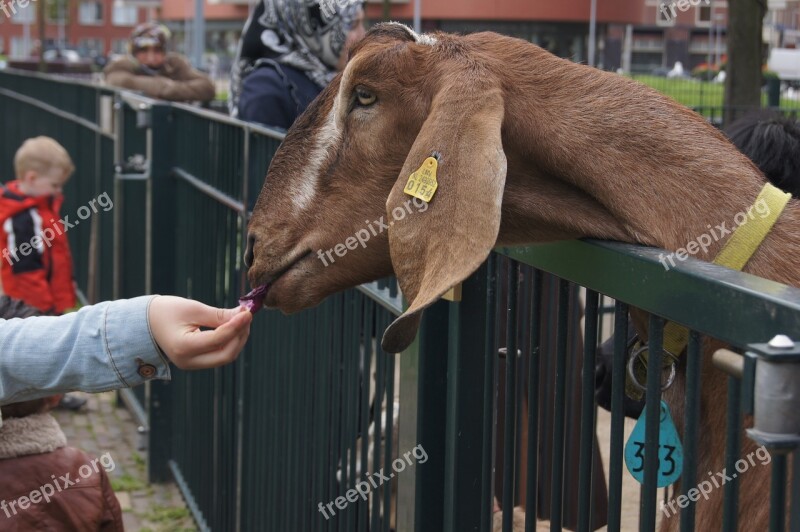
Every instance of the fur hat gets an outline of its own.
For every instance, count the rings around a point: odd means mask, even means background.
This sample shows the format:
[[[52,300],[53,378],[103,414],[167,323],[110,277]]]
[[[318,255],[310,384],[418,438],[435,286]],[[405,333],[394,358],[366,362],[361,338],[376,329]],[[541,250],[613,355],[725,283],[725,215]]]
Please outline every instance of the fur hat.
[[[130,37],[129,44],[129,50],[132,55],[144,48],[153,47],[160,48],[165,51],[171,35],[170,30],[164,25],[153,22],[148,22],[139,25],[133,31]]]

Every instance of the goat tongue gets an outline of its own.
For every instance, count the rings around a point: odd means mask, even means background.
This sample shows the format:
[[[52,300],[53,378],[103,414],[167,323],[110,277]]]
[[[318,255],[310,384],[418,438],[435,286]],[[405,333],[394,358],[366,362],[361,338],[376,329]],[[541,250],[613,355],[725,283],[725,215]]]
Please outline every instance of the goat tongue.
[[[266,284],[251,291],[239,299],[239,304],[244,307],[249,311],[254,314],[260,310],[263,306],[263,301],[270,285]]]

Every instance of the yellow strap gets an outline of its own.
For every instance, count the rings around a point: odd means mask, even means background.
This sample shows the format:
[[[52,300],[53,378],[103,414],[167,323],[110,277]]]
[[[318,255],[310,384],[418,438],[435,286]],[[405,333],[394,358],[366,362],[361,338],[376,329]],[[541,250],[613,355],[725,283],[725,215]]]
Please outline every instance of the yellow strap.
[[[766,237],[783,211],[792,195],[772,185],[767,183],[761,191],[755,203],[748,212],[749,216],[746,222],[738,226],[722,249],[712,262],[732,269],[741,271]],[[688,343],[689,331],[685,328],[670,321],[664,327],[664,349],[678,357]],[[753,212],[753,208],[763,203],[767,206],[768,212],[761,218],[761,210]]]
[[[768,183],[763,188],[749,214],[748,221],[737,228],[713,262],[717,264],[736,270],[741,270],[749,260],[766,237],[783,211],[791,196],[783,191]],[[768,208],[768,212],[763,218],[753,215],[753,207],[763,202]]]
[[[732,269],[741,271],[766,237],[785,208],[792,195],[772,185],[768,182],[761,191],[756,201],[749,211],[747,221],[738,226],[722,249],[712,262]],[[673,322],[669,322],[664,326],[663,337],[664,349],[676,357],[680,356],[688,343],[690,330]],[[644,364],[639,366],[637,372],[641,378],[645,371],[647,356],[646,351],[641,354]],[[767,206],[768,211],[762,218],[760,209],[755,215],[753,209],[762,202]],[[641,396],[640,390],[634,396],[634,388],[629,384],[626,389],[631,397]],[[666,368],[675,361],[669,357],[664,357],[663,364]]]

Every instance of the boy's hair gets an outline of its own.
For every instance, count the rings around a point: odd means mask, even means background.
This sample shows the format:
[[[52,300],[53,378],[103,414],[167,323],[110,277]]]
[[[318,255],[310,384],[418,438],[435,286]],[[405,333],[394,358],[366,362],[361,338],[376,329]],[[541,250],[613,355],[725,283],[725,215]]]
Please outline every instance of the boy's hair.
[[[14,163],[16,178],[21,179],[27,171],[34,171],[40,174],[45,173],[54,168],[61,168],[69,177],[75,170],[73,162],[65,149],[54,139],[44,136],[39,136],[25,141],[15,154]]]
[[[0,407],[0,412],[3,418],[15,418],[24,417],[45,411],[48,404],[46,398],[34,399],[36,400],[25,401],[4,405]],[[37,309],[25,304],[22,301],[13,299],[4,295],[0,297],[0,319],[27,318],[33,316],[38,316],[42,313]]]
[[[800,197],[800,122],[794,119],[785,117],[774,111],[750,113],[731,124],[725,131],[730,140],[762,171],[771,183],[796,197]]]

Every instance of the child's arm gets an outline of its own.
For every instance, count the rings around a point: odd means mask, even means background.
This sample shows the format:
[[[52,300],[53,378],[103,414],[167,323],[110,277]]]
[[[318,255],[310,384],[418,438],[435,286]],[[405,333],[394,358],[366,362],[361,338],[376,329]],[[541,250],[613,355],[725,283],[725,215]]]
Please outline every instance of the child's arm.
[[[138,385],[151,378],[170,379],[170,371],[167,357],[181,369],[209,368],[232,362],[238,355],[247,340],[252,315],[243,309],[217,309],[191,300],[169,296],[144,296],[133,299],[102,303],[84,307],[77,312],[55,317],[38,317],[0,321],[0,404],[32,399],[74,390],[97,392]],[[214,328],[202,332],[201,327]]]

